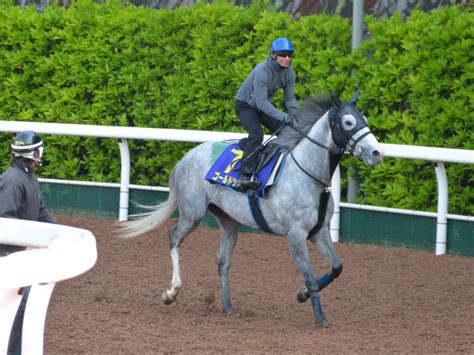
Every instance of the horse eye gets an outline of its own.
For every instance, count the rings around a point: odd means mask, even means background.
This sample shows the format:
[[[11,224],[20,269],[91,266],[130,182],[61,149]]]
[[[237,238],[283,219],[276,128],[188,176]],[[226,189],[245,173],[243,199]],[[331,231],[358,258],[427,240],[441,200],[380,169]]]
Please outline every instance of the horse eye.
[[[342,117],[344,119],[342,120],[343,128],[346,130],[350,130],[355,126],[356,122],[356,120],[354,116],[350,114],[347,114]]]

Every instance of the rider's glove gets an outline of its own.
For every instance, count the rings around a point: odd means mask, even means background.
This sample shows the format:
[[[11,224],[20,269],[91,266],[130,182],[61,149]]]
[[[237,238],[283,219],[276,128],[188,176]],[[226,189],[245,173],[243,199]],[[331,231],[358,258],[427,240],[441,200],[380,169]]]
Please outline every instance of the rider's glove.
[[[295,107],[291,107],[289,110],[289,114],[294,117],[295,117],[297,112],[297,108]]]
[[[293,116],[291,114],[287,114],[283,120],[283,121],[286,125],[291,126],[293,125]]]

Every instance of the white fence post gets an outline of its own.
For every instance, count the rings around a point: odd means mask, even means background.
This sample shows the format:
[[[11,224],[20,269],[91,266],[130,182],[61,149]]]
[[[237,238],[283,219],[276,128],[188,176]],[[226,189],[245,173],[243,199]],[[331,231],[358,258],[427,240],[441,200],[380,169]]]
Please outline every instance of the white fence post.
[[[130,156],[129,152],[128,143],[126,139],[120,139],[119,143],[121,156],[121,174],[120,191],[119,214],[119,221],[126,221],[128,218],[129,194],[130,176],[131,165],[130,162]]]
[[[436,175],[438,183],[438,205],[437,218],[436,241],[436,255],[442,255],[446,253],[447,247],[447,224],[448,202],[448,185],[446,172],[445,167],[443,162],[437,162],[435,167]]]
[[[333,175],[331,189],[332,194],[334,201],[334,213],[330,221],[330,228],[331,238],[333,242],[339,242],[340,230],[340,212],[341,190],[341,179],[340,166],[338,165]]]

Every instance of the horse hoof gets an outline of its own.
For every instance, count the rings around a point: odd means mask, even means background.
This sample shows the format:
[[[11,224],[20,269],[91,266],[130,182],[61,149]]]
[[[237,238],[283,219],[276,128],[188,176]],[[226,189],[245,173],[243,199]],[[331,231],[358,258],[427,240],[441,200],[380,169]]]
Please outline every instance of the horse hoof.
[[[169,305],[173,303],[174,301],[174,299],[169,298],[166,292],[163,292],[162,296],[161,297],[162,302],[166,305]]]
[[[327,319],[323,319],[323,320],[316,321],[316,325],[319,327],[326,328],[330,326],[330,324]]]
[[[232,307],[232,308],[223,309],[224,313],[228,314],[229,315],[239,315],[238,310]]]
[[[299,303],[303,303],[309,299],[310,297],[310,295],[306,288],[301,288],[297,293],[297,299]]]

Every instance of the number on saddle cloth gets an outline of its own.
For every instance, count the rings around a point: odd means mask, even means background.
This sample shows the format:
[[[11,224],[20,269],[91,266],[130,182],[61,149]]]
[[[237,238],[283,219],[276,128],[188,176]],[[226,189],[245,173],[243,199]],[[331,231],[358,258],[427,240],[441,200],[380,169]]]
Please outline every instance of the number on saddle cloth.
[[[206,175],[205,179],[211,182],[229,187],[235,189],[239,177],[240,163],[243,153],[240,146],[235,143],[218,142],[213,145],[213,164]],[[276,183],[280,171],[284,164],[286,153],[281,153],[279,145],[273,144],[266,144],[259,153],[257,171],[259,172],[258,177],[262,184],[257,191],[259,196],[263,197],[265,190]]]

